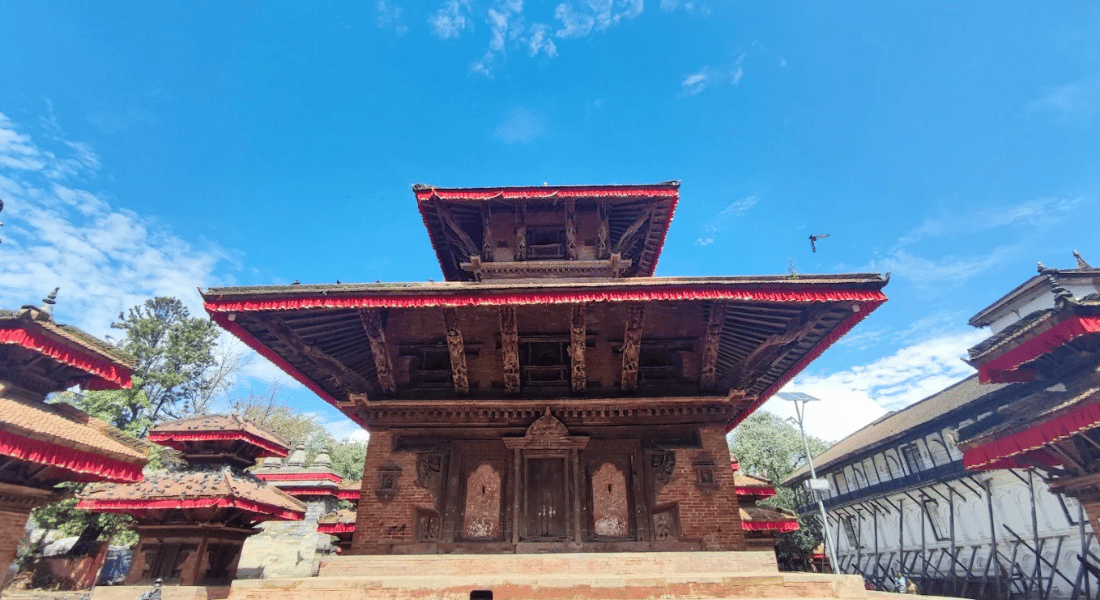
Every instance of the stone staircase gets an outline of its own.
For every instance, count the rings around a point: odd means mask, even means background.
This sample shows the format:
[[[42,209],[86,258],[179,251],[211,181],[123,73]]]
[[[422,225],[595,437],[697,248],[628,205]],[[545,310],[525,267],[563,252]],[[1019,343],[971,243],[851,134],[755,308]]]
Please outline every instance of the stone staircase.
[[[754,598],[801,598],[868,599],[859,576],[804,573],[779,573],[773,551],[761,552],[672,552],[464,555],[388,555],[336,557],[322,563],[318,578],[235,580],[228,600],[464,600],[490,597],[474,591],[491,591],[493,600],[624,599],[651,600]]]

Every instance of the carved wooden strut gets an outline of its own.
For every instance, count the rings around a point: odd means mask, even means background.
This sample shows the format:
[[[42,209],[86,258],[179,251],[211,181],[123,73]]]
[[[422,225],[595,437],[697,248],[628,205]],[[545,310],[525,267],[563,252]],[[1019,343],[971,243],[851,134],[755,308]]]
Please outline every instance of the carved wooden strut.
[[[644,316],[644,303],[634,303],[629,306],[629,312],[625,327],[622,351],[622,362],[621,391],[626,392],[635,390],[637,386],[641,344],[641,339]]]
[[[511,306],[501,306],[500,311],[501,334],[504,386],[506,393],[513,394],[520,392],[520,375],[518,337],[515,308]]]
[[[463,337],[458,322],[457,308],[444,308],[443,313],[443,320],[446,332],[446,337],[451,365],[454,388],[457,394],[465,395],[469,393],[469,385]]]
[[[717,367],[719,347],[721,341],[726,311],[727,303],[717,301],[712,303],[706,327],[701,362],[700,389],[705,392],[711,392],[716,391],[717,383]]]
[[[586,336],[587,332],[586,325],[586,304],[579,304],[572,307],[570,342],[571,372],[571,380],[572,392],[576,394],[582,394],[586,392],[587,378],[585,360]]]

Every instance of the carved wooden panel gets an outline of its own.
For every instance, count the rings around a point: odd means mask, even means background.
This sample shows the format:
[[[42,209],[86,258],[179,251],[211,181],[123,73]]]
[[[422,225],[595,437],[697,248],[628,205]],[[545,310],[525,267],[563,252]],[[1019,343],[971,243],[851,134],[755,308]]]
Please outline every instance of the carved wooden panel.
[[[605,462],[590,476],[593,524],[593,533],[600,537],[622,538],[629,536],[629,503],[627,479],[621,468],[610,462]]]
[[[417,542],[436,542],[441,540],[441,519],[439,513],[432,510],[421,508],[416,508],[415,535]]]
[[[717,367],[719,347],[721,341],[726,311],[727,303],[717,301],[712,303],[706,327],[702,351],[700,382],[700,387],[704,392],[715,391],[717,384]]]
[[[526,259],[527,247],[526,207],[526,205],[522,200],[518,202],[515,214],[515,227],[516,243],[515,247],[514,260],[518,261],[522,261]]]
[[[442,454],[434,452],[423,452],[417,454],[417,476],[415,482],[417,486],[428,490],[439,503],[442,486],[444,457]]]
[[[598,222],[597,235],[596,258],[602,261],[610,257],[610,245],[609,240],[610,236],[609,217],[609,207],[607,201],[600,201],[598,204]]]
[[[515,307],[501,306],[500,310],[503,375],[505,392],[512,394],[520,392],[520,372],[518,334]]]
[[[629,306],[629,311],[624,333],[624,338],[622,352],[622,363],[621,390],[625,392],[636,390],[637,385],[642,331],[644,316],[644,304],[634,303]]]
[[[570,348],[571,368],[571,385],[573,393],[582,394],[586,391],[587,380],[585,351],[586,345],[586,304],[579,304],[572,307]]]
[[[565,228],[566,247],[566,258],[569,260],[578,260],[577,242],[576,215],[575,199],[569,198],[565,202],[566,230]]]
[[[466,482],[466,492],[462,534],[465,539],[497,539],[501,533],[501,505],[503,490],[500,468],[488,463],[484,463],[468,474]]]
[[[368,338],[375,365],[378,383],[383,393],[390,394],[396,394],[396,385],[392,362],[387,347],[382,315],[380,309],[366,309],[359,312],[361,321]]]
[[[463,337],[458,323],[457,308],[444,308],[443,313],[443,318],[455,392],[459,394],[469,394],[468,376]]]
[[[662,487],[670,481],[675,469],[676,459],[675,452],[671,450],[665,451],[653,451],[649,452],[651,474],[654,487],[654,494],[658,493]]]
[[[493,236],[492,225],[492,217],[491,204],[485,201],[481,206],[482,222],[483,226],[482,259],[487,262],[493,262],[493,253],[496,243]]]
[[[654,539],[657,541],[675,541],[679,539],[679,530],[678,507],[675,503],[668,505],[656,508],[653,513]]]

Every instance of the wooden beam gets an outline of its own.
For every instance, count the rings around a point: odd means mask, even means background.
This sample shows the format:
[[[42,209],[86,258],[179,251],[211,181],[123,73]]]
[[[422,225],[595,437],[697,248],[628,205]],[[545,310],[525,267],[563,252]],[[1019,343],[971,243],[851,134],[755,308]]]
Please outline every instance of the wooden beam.
[[[485,201],[481,205],[482,224],[483,228],[482,260],[486,262],[493,262],[493,255],[496,244],[493,234],[491,205],[489,201]]]
[[[623,234],[612,250],[612,253],[622,253],[632,245],[636,236],[639,232],[643,225],[650,221],[656,205],[652,202],[628,228]]]
[[[457,239],[464,253],[468,256],[480,256],[480,252],[477,246],[468,235],[454,219],[443,203],[439,199],[434,199],[433,204],[438,215],[447,228],[449,228]]]
[[[582,303],[572,306],[570,341],[571,373],[571,385],[573,394],[584,394],[586,390],[587,379],[585,358],[586,342],[586,305]]]
[[[462,395],[469,394],[468,374],[465,356],[465,347],[462,334],[458,322],[457,308],[443,308],[443,318],[455,392]]]
[[[526,220],[526,202],[521,199],[517,201],[515,212],[515,243],[514,261],[522,261],[526,260],[527,237]]]
[[[717,391],[717,367],[719,351],[725,319],[727,302],[716,301],[712,303],[706,327],[701,359],[700,389],[705,392]]]
[[[609,239],[610,235],[609,218],[609,206],[606,200],[601,199],[598,203],[598,222],[597,235],[596,258],[599,260],[604,260],[610,257],[610,246]]]
[[[622,355],[621,391],[626,392],[634,391],[637,386],[642,331],[644,318],[644,303],[631,303],[628,308],[628,316],[625,327]]]
[[[566,258],[569,260],[578,260],[576,217],[575,199],[571,198],[566,198],[565,203],[566,227],[565,231],[566,243]]]
[[[511,394],[520,393],[520,372],[518,342],[518,332],[516,320],[515,308],[511,306],[501,306],[500,309],[502,362],[505,392]]]
[[[284,322],[277,317],[269,315],[252,314],[251,318],[264,327],[286,347],[287,352],[299,359],[311,363],[333,381],[335,385],[349,394],[366,392],[372,386],[365,378],[328,354],[304,341]]]
[[[375,366],[378,383],[382,393],[392,395],[397,393],[392,360],[389,353],[383,323],[383,317],[380,309],[359,309],[359,316],[368,339]]]
[[[828,308],[806,310],[800,318],[791,319],[784,330],[767,338],[754,350],[750,353],[742,363],[742,384],[747,383],[746,379],[752,377],[764,363],[769,363],[782,354],[783,349],[800,342],[816,328],[828,315]]]

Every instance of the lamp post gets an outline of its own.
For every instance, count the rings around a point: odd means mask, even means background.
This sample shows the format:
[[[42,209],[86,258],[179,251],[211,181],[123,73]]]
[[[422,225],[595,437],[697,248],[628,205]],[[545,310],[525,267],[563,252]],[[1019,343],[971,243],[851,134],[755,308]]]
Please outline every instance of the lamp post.
[[[794,404],[797,417],[797,422],[803,439],[806,457],[811,477],[810,482],[810,491],[817,503],[822,524],[822,532],[831,570],[835,573],[837,564],[834,543],[830,534],[830,530],[822,497],[822,490],[816,485],[818,482],[804,427],[805,404],[812,401],[819,401],[820,399],[804,393],[794,393],[784,392],[777,395],[781,398]]]

